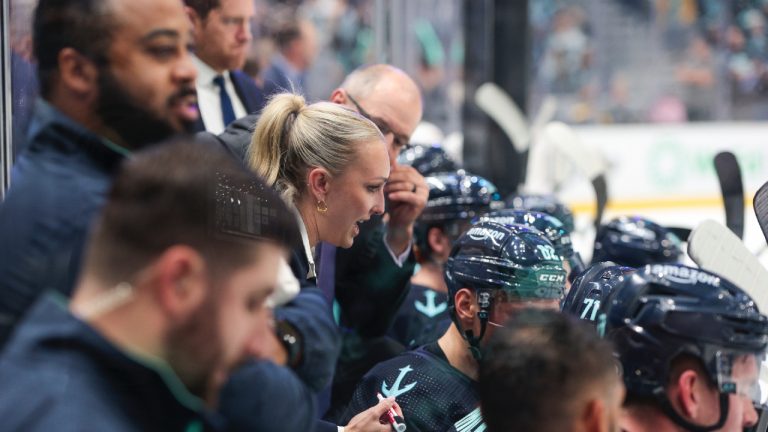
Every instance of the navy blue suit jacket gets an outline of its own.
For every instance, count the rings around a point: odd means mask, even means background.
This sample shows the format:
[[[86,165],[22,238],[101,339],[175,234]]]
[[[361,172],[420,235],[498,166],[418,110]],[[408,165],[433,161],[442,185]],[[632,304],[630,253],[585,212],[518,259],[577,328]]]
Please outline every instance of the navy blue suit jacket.
[[[238,97],[243,104],[247,113],[250,114],[260,111],[266,103],[265,94],[257,85],[251,77],[245,73],[239,70],[231,70],[230,75]],[[206,130],[201,115],[195,126],[194,132],[201,132]]]

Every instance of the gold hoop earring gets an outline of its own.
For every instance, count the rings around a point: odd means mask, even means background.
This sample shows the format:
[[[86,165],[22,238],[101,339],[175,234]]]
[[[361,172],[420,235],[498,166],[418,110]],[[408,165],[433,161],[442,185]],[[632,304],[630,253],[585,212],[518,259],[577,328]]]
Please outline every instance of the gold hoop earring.
[[[324,214],[328,211],[328,207],[324,200],[318,200],[316,208],[319,213]]]

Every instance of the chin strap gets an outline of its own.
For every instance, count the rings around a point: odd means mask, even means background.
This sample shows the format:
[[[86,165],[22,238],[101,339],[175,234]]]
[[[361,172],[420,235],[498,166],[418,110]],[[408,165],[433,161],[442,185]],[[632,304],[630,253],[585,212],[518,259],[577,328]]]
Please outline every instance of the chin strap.
[[[719,404],[720,402],[720,418],[714,425],[708,426],[695,425],[686,420],[674,409],[669,401],[663,388],[657,388],[654,392],[654,396],[660,404],[662,410],[673,422],[691,432],[710,432],[721,428],[725,423],[727,419],[729,410],[729,394],[725,393],[720,393]]]
[[[482,358],[482,354],[480,346],[480,343],[484,336],[486,331],[490,313],[492,294],[489,290],[479,290],[477,293],[477,298],[479,309],[477,315],[480,322],[480,331],[479,336],[475,337],[472,329],[465,330],[463,334],[469,345],[469,349],[473,357],[479,362]]]

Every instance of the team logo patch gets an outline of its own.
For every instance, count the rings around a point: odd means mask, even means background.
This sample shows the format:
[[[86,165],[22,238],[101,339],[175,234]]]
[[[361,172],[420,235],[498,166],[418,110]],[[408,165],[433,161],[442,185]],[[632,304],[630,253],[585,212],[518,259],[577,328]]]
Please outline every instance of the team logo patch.
[[[386,386],[386,381],[383,381],[381,387],[381,392],[384,396],[389,397],[397,397],[413,389],[416,385],[417,381],[408,384],[403,387],[400,387],[404,378],[409,372],[414,371],[409,364],[404,367],[399,369],[400,373],[391,387]]]
[[[426,290],[424,293],[426,303],[423,303],[418,300],[414,301],[414,306],[416,310],[430,318],[433,318],[443,312],[447,309],[447,302],[442,302],[436,305],[436,297],[437,293],[432,290]]]

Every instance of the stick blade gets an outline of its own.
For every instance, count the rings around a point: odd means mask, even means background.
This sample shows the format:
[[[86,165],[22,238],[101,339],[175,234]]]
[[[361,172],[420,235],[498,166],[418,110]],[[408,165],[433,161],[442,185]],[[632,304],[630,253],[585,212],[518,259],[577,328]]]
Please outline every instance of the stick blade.
[[[505,91],[495,84],[490,82],[487,82],[478,87],[474,98],[477,105],[498,124],[509,138],[518,153],[522,153],[526,151],[530,143],[530,134],[526,118],[520,109]]]
[[[607,205],[608,199],[607,183],[605,175],[600,174],[591,181],[595,192],[596,200],[596,210],[594,224],[596,231],[600,226],[605,209]]]
[[[549,141],[554,146],[557,151],[564,155],[591,181],[607,171],[607,164],[602,154],[595,148],[584,144],[572,128],[563,122],[555,121],[547,124],[542,131],[543,138]]]
[[[743,185],[740,168],[738,162],[733,153],[726,151],[717,154],[714,160],[715,169],[719,180],[722,195],[725,209],[726,223],[727,227],[736,234],[739,238],[743,238],[744,222],[744,194]]]
[[[759,188],[754,197],[753,204],[754,210],[760,227],[767,242],[768,242],[768,181]]]
[[[721,224],[711,220],[706,220],[693,230],[688,239],[688,255],[702,268],[722,276],[735,284],[749,294],[755,302],[762,313],[768,312],[768,272],[732,231]]]

